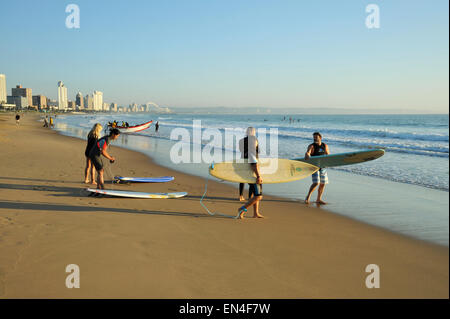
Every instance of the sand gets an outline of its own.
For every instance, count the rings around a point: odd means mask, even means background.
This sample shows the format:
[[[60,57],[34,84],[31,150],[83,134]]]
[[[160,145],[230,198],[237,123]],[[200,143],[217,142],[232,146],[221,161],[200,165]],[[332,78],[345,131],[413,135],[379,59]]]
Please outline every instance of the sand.
[[[449,298],[449,262],[448,248],[409,238],[300,203],[267,196],[263,199],[261,212],[268,218],[238,220],[208,215],[198,202],[204,190],[204,179],[176,172],[157,165],[144,155],[112,145],[110,152],[118,160],[109,169],[117,176],[175,176],[175,181],[161,184],[106,185],[115,189],[150,192],[187,191],[189,196],[182,199],[148,199],[94,198],[86,196],[83,180],[85,141],[60,135],[37,122],[39,114],[27,113],[16,128],[14,114],[2,113],[0,117],[0,243],[0,298]],[[239,205],[235,188],[214,181],[209,183],[206,204],[210,210],[235,215]],[[380,288],[368,289],[365,284],[367,264],[377,264],[380,268]],[[69,263],[80,266],[80,288],[66,288],[66,267]]]

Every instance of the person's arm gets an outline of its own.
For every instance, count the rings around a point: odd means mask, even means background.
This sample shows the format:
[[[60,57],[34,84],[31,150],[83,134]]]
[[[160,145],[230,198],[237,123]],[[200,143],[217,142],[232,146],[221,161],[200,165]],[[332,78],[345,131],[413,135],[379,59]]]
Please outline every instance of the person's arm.
[[[306,153],[305,154],[305,159],[308,160],[310,159],[311,154],[313,151],[314,146],[312,145],[311,144],[308,148]]]
[[[101,147],[101,154],[105,157],[111,161],[115,161],[115,158],[109,155],[107,151],[108,144],[107,146],[107,144],[104,140],[103,143]]]
[[[329,148],[327,143],[325,146],[325,154],[328,155],[330,154]]]
[[[111,156],[107,153],[106,149],[102,149],[101,154],[111,161],[114,162],[115,160],[115,158]]]
[[[263,182],[261,176],[260,177],[259,165],[258,163],[255,163],[251,164],[251,166],[253,170],[256,175],[256,184],[262,184]]]

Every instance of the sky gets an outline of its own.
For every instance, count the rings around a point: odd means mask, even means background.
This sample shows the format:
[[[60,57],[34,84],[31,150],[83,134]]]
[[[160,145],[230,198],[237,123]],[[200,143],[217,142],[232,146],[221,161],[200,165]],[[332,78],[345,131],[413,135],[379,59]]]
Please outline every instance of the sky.
[[[17,84],[32,88],[34,93],[57,99],[57,81],[63,81],[67,87],[69,99],[74,100],[78,91],[85,95],[96,90],[102,91],[106,102],[124,105],[151,101],[163,106],[190,107],[274,107],[373,109],[398,109],[432,113],[448,113],[449,97],[449,25],[447,0],[388,0],[305,1],[225,0],[144,1],[60,0],[2,1],[0,5],[0,28],[2,36],[0,50],[0,73],[6,74],[8,93]],[[78,5],[80,12],[80,29],[66,28],[66,6],[72,3]],[[377,4],[380,11],[380,28],[366,28],[367,4]]]

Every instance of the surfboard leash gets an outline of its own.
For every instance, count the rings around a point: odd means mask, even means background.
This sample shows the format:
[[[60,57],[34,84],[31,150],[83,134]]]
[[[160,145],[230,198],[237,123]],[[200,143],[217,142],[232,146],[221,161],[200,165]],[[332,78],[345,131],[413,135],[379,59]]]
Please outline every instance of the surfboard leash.
[[[233,216],[225,214],[223,214],[219,212],[212,212],[207,208],[205,204],[203,204],[203,200],[205,197],[207,192],[207,188],[209,179],[209,173],[205,180],[205,190],[200,200],[200,203],[205,210],[206,210],[209,215],[213,216],[218,215],[229,218],[236,219],[239,217],[239,213],[238,212],[237,216]],[[215,163],[211,164],[214,165],[214,164]]]

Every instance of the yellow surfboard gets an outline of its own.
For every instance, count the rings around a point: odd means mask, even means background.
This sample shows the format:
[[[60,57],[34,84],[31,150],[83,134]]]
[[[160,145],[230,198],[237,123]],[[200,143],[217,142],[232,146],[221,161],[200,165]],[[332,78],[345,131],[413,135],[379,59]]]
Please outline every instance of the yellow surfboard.
[[[289,182],[299,180],[308,177],[318,170],[320,169],[313,165],[295,160],[271,158],[260,158],[258,161],[260,174],[264,184],[281,183]],[[239,183],[256,183],[256,175],[247,160],[236,160],[238,161],[215,163],[210,166],[209,173],[216,178],[227,181]]]

